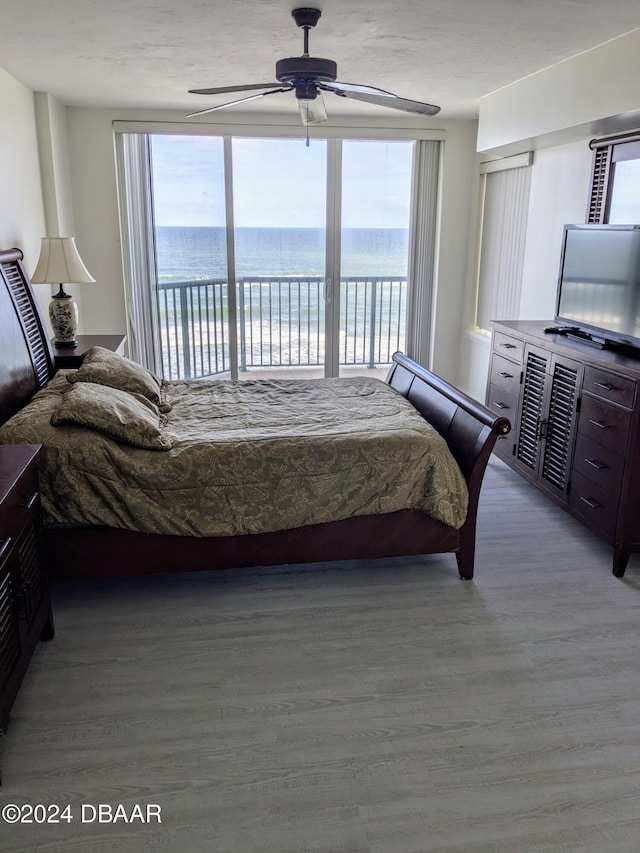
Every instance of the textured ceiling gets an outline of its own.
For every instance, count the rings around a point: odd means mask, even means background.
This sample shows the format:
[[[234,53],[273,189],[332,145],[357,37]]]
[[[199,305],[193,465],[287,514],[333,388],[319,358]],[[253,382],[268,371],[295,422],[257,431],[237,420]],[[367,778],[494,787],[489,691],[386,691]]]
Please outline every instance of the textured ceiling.
[[[187,112],[230,100],[232,96],[205,97],[187,94],[187,89],[247,83],[270,83],[276,59],[302,54],[302,36],[289,13],[298,3],[281,0],[58,0],[1,0],[0,66],[34,91],[50,92],[68,105],[139,109],[175,109]],[[404,97],[440,104],[444,118],[477,116],[479,97],[640,26],[640,8],[636,0],[479,0],[323,0],[315,4],[323,13],[317,28],[310,33],[310,54],[336,60],[339,80],[384,88]],[[389,116],[390,111],[326,95],[329,114]],[[272,110],[297,112],[293,95],[288,93],[250,102],[243,109],[258,112]]]

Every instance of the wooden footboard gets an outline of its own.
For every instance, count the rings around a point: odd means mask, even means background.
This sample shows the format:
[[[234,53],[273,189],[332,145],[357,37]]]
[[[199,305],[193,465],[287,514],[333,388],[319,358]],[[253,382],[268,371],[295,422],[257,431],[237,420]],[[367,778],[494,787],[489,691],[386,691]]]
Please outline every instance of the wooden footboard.
[[[466,520],[459,532],[459,545],[455,551],[460,575],[464,579],[472,579],[474,570],[476,518],[481,485],[490,455],[498,437],[507,434],[511,428],[510,422],[505,417],[498,417],[489,409],[401,353],[393,355],[393,364],[387,377],[387,382],[409,400],[426,420],[433,425],[445,439],[467,482],[469,493],[469,506]]]

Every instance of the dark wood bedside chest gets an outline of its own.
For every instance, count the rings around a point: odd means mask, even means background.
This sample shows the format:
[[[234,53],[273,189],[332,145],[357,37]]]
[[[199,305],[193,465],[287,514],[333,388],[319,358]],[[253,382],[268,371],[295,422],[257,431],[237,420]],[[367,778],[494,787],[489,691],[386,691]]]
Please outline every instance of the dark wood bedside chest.
[[[76,369],[80,367],[88,350],[95,346],[99,346],[124,356],[126,336],[122,334],[115,334],[111,335],[77,335],[78,347],[56,347],[51,340],[56,369]]]
[[[0,730],[6,730],[11,708],[32,655],[39,639],[52,639],[54,628],[48,584],[40,559],[39,531],[40,527],[40,500],[37,467],[37,460],[42,448],[38,445],[1,445],[0,450]]]

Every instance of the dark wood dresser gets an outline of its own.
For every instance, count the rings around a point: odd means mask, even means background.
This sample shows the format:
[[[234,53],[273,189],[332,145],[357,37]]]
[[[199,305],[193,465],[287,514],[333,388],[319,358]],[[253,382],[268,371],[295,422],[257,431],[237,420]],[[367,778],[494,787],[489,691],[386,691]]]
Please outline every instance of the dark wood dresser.
[[[640,355],[618,349],[599,349],[556,333],[545,333],[544,328],[553,325],[551,321],[502,321],[494,323],[486,399],[487,406],[511,420],[512,432],[496,442],[494,452],[510,466],[532,482],[591,530],[614,547],[613,572],[618,578],[623,575],[631,552],[640,550],[640,402],[638,398],[640,379]]]
[[[29,445],[2,445],[0,449],[0,730],[6,730],[11,708],[38,640],[53,638],[54,629],[48,585],[41,566],[39,548],[39,525],[40,499],[38,486],[37,461],[41,446]]]

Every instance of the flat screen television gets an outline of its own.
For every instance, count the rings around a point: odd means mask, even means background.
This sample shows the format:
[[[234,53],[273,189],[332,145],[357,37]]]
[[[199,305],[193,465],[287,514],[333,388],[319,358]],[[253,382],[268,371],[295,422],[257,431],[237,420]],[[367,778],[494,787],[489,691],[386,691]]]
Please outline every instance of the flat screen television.
[[[576,225],[564,225],[562,249],[557,294],[555,323],[569,333],[575,331],[589,341],[602,346],[613,344],[640,347],[640,225]]]

